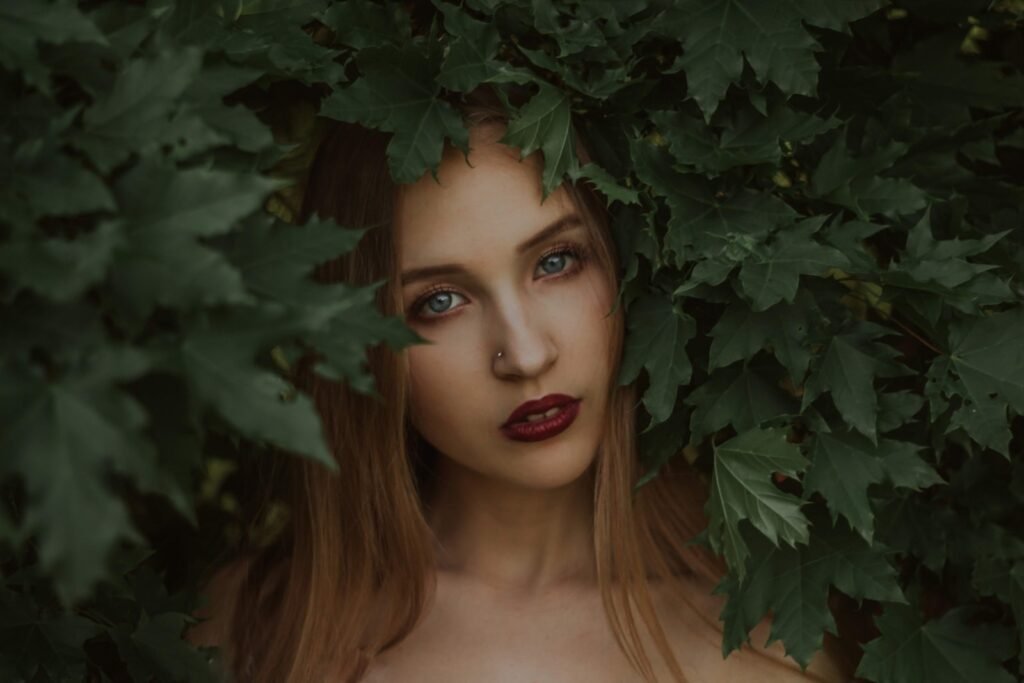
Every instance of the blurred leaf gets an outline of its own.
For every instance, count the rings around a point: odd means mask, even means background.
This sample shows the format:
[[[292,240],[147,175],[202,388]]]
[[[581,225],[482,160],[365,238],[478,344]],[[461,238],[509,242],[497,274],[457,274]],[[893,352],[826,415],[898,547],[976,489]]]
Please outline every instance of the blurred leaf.
[[[279,183],[257,176],[198,169],[180,171],[165,165],[141,164],[121,179],[116,190],[125,221],[124,247],[117,251],[112,275],[118,298],[139,315],[148,314],[154,306],[232,303],[249,301],[240,274],[222,254],[204,245],[197,238],[216,236],[236,229],[237,221],[257,209],[265,195]]]
[[[40,42],[60,44],[72,41],[90,43],[106,44],[106,39],[88,17],[79,11],[71,0],[9,0],[0,10],[0,65],[14,72],[21,72],[28,83],[48,93],[51,89],[49,72],[39,60],[37,46]]]
[[[188,329],[174,359],[201,401],[214,410],[244,436],[271,444],[318,461],[333,470],[336,466],[324,437],[319,417],[309,396],[293,392],[292,387],[275,373],[261,368],[254,363],[257,354],[288,338],[289,327],[296,328],[295,322],[264,314],[239,314],[212,321],[195,321]]]
[[[24,523],[26,531],[40,535],[39,555],[43,568],[53,577],[63,602],[70,603],[86,596],[95,582],[106,575],[106,560],[115,543],[122,539],[139,539],[125,508],[108,483],[108,476],[115,470],[138,471],[150,459],[152,446],[141,437],[146,418],[139,405],[116,385],[139,376],[150,366],[146,356],[134,350],[107,348],[94,357],[93,362],[57,380],[50,380],[24,365],[7,365],[0,383],[0,449],[4,453],[3,470],[18,474],[24,481],[30,500]]]

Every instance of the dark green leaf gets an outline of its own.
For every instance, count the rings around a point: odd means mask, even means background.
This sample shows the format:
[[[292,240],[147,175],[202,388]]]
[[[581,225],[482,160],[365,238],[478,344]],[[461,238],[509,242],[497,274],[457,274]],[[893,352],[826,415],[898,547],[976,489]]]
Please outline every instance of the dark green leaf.
[[[394,134],[387,149],[391,175],[398,184],[415,182],[428,170],[434,171],[440,164],[445,138],[461,149],[468,150],[468,134],[458,114],[448,103],[438,99],[439,87],[436,83],[438,68],[436,56],[423,54],[417,47],[407,46],[400,48],[387,47],[367,48],[360,52],[358,60],[363,77],[348,87],[334,92],[322,105],[321,114],[342,121],[362,123]]]
[[[4,368],[0,391],[0,449],[4,454],[4,471],[21,475],[29,495],[29,505],[24,522],[25,530],[40,537],[39,554],[43,567],[55,580],[60,597],[69,603],[86,596],[96,581],[106,575],[106,560],[115,543],[123,539],[139,539],[124,506],[108,485],[108,474],[120,469],[136,470],[151,457],[151,445],[141,437],[147,418],[136,402],[116,385],[134,378],[147,369],[148,359],[136,351],[110,349],[94,357],[91,364],[52,382],[30,368],[15,364]]]
[[[828,391],[847,424],[859,431],[874,442],[876,438],[877,404],[877,395],[873,387],[874,377],[892,377],[908,373],[908,369],[894,361],[898,354],[891,348],[872,340],[889,333],[885,329],[866,323],[860,323],[854,331],[833,337],[829,345],[819,369],[811,374],[806,383],[803,404],[804,409],[824,391]]]
[[[218,252],[204,245],[197,239],[223,234],[235,229],[238,220],[260,207],[265,195],[279,183],[257,176],[199,169],[179,171],[164,165],[141,164],[121,179],[116,188],[125,223],[123,245],[116,253],[112,274],[118,298],[139,314],[147,314],[154,306],[245,302],[249,300],[238,271]]]
[[[852,598],[905,602],[894,568],[889,562],[884,551],[870,546],[845,526],[815,523],[806,545],[774,547],[764,539],[749,533],[752,553],[746,578],[727,577],[716,589],[716,593],[728,592],[729,600],[720,616],[724,622],[723,657],[749,640],[749,632],[770,610],[773,614],[770,634],[764,646],[781,639],[787,652],[802,666],[807,665],[815,652],[821,649],[824,631],[837,634],[836,625],[828,604],[829,586],[833,585]]]
[[[521,156],[526,156],[539,149],[544,156],[543,192],[545,197],[561,183],[568,172],[575,170],[578,165],[575,151],[569,98],[553,86],[541,81],[539,90],[510,120],[502,143],[520,148]]]
[[[970,608],[956,608],[946,613],[942,618],[926,622],[922,620],[916,607],[890,604],[876,622],[882,636],[864,645],[864,655],[856,673],[879,683],[901,683],[912,680],[931,681],[938,683],[1012,683],[1014,677],[1000,665],[1013,654],[1013,639],[1010,629],[993,624],[970,623]]]
[[[950,368],[958,375],[966,390],[964,398],[970,402],[959,415],[958,422],[964,426],[972,437],[1009,457],[1008,444],[1010,435],[1006,425],[1006,411],[1008,405],[1018,414],[1024,414],[1024,344],[1020,343],[1024,335],[1024,312],[1015,310],[980,318],[958,326],[951,336]]]
[[[0,7],[0,64],[12,71],[23,73],[26,81],[45,92],[50,92],[49,72],[39,60],[36,45],[41,42],[59,44],[71,41],[106,44],[107,40],[88,17],[80,12],[70,0],[51,2],[32,0],[11,0]]]
[[[676,307],[668,296],[648,295],[633,303],[628,312],[628,331],[625,351],[618,380],[619,384],[628,384],[636,379],[641,369],[646,369],[649,379],[649,385],[643,396],[643,402],[655,423],[665,421],[672,412],[679,386],[689,380],[692,369],[685,345],[696,334],[693,319]]]
[[[256,355],[287,338],[289,329],[296,323],[264,315],[240,314],[212,323],[197,322],[188,330],[177,354],[177,362],[199,398],[242,434],[258,441],[265,441],[282,448],[314,459],[332,468],[336,467],[324,437],[320,420],[309,397],[295,391],[279,376],[254,364]]]
[[[801,500],[779,489],[773,482],[772,475],[776,473],[793,476],[803,471],[808,463],[796,445],[787,443],[784,433],[776,429],[755,429],[743,433],[716,447],[711,494],[707,504],[709,540],[714,551],[723,553],[731,568],[742,580],[750,550],[741,533],[740,522],[746,520],[777,546],[780,541],[791,545],[800,542],[806,543],[808,538],[808,520],[801,511]]]

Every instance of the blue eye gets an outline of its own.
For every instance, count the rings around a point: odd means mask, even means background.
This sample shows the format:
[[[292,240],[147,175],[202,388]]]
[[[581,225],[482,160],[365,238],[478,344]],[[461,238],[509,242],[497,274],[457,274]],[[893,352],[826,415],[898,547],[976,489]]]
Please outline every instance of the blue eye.
[[[550,254],[543,259],[540,266],[549,274],[559,272],[564,269],[566,256],[571,253],[567,250],[560,251]]]
[[[430,309],[431,313],[442,314],[449,310],[454,296],[458,296],[456,293],[449,290],[443,290],[430,295],[423,301],[423,305]]]
[[[579,271],[582,267],[586,254],[583,248],[569,245],[561,247],[549,252],[538,260],[538,270],[534,274],[539,277],[549,275],[560,275],[559,279],[566,277]],[[426,293],[416,301],[410,309],[411,314],[425,321],[443,317],[449,312],[458,308],[455,304],[455,297],[465,298],[456,291],[439,286]],[[569,265],[567,258],[576,259],[575,267]]]

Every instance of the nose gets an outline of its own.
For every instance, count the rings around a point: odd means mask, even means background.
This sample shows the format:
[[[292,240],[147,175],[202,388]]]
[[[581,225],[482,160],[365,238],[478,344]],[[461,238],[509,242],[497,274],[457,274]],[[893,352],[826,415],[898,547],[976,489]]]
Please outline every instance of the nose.
[[[505,379],[526,379],[541,376],[557,362],[558,352],[548,321],[539,307],[532,307],[528,298],[516,295],[498,303],[496,307],[496,318],[494,329],[498,333],[491,352],[492,367],[496,376]],[[502,352],[502,358],[495,358],[498,349]]]

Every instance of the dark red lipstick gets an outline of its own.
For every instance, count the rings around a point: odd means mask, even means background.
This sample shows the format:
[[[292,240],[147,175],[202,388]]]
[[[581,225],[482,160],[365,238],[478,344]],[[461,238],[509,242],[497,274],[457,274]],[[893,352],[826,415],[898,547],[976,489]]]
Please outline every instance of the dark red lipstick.
[[[567,429],[577,417],[581,400],[562,394],[550,394],[540,399],[526,402],[516,408],[501,427],[502,431],[508,438],[519,441],[538,441],[552,437]],[[557,408],[557,412],[547,417],[533,421],[528,421],[527,416],[538,415]]]

